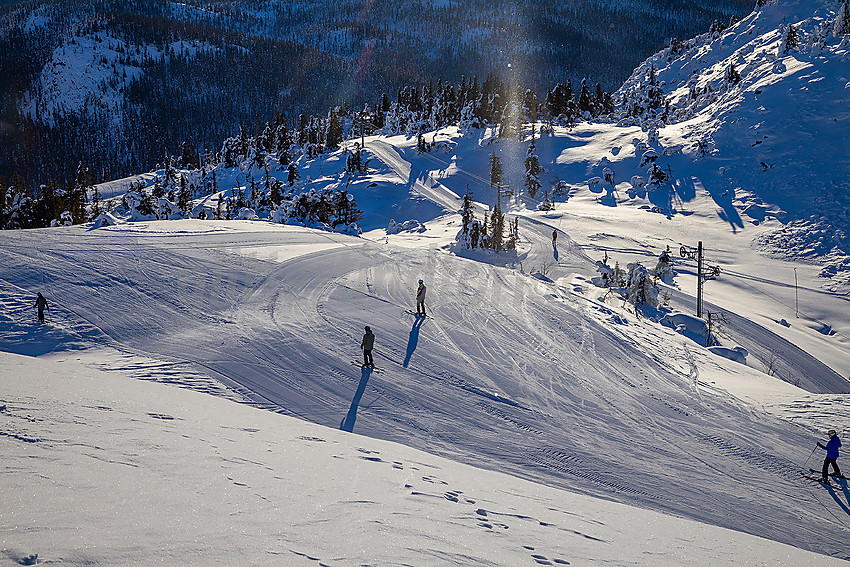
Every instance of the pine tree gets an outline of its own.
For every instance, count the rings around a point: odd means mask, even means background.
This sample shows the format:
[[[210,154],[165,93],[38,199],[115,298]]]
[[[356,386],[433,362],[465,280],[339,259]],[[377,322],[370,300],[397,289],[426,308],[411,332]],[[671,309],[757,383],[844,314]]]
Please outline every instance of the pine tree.
[[[837,39],[843,35],[850,34],[850,7],[848,7],[848,2],[845,0],[841,5],[838,10],[835,22],[833,28],[833,34]]]
[[[289,163],[288,169],[287,180],[290,186],[294,185],[297,180],[300,179],[300,175],[294,163]]]
[[[335,110],[332,110],[329,117],[325,143],[327,147],[332,150],[338,148],[343,138],[342,128],[337,114]]]
[[[180,187],[177,200],[177,205],[182,214],[187,214],[191,206],[191,196],[185,176],[181,175],[180,178]]]
[[[664,102],[664,98],[663,91],[659,85],[654,64],[651,65],[646,95],[647,95],[648,105],[649,109],[655,110],[663,106]]]
[[[490,170],[490,185],[497,188],[501,185],[503,173],[503,170],[500,159],[493,150],[489,158]]]
[[[542,184],[539,179],[539,176],[542,171],[542,167],[540,166],[538,157],[535,152],[535,148],[534,127],[532,127],[532,137],[527,152],[525,163],[526,174],[525,183],[526,190],[531,199],[535,197]]]
[[[788,26],[788,28],[783,38],[780,49],[780,52],[784,54],[799,47],[800,43],[800,38],[799,33],[793,24]]]
[[[730,62],[730,64],[726,72],[725,77],[726,82],[732,85],[737,84],[741,79],[739,72],[735,68],[734,64]]]
[[[473,205],[472,194],[468,184],[465,193],[463,197],[461,213],[462,221],[462,231],[464,235],[469,235],[470,226],[474,219]]]
[[[500,202],[500,197],[497,193],[497,198],[490,219],[490,248],[496,252],[502,251],[504,244],[505,218],[504,214],[502,212]]]
[[[588,87],[586,79],[582,79],[578,105],[579,111],[583,114],[587,112],[593,115],[593,105],[589,87]]]

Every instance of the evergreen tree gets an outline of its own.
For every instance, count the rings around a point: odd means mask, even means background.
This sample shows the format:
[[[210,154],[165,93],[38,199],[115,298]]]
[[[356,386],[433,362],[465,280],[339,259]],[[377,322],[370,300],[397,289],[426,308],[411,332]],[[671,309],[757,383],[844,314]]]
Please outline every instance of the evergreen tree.
[[[181,147],[181,155],[178,161],[178,166],[189,169],[197,169],[199,166],[199,160],[197,152],[191,146],[188,141],[184,141]]]
[[[300,175],[294,163],[290,163],[288,167],[287,180],[290,186],[294,185],[297,180],[300,179]]]
[[[339,118],[335,110],[332,110],[328,119],[328,124],[325,143],[328,149],[337,149],[342,141],[343,137],[343,133]]]
[[[496,252],[502,251],[504,246],[505,222],[505,217],[501,210],[500,197],[497,193],[496,201],[490,218],[490,248]]]
[[[500,159],[493,150],[489,158],[490,170],[490,185],[493,187],[499,188],[502,182],[503,170]]]
[[[191,196],[185,176],[181,175],[180,178],[180,188],[177,197],[177,206],[182,214],[188,214],[191,207]]]
[[[593,107],[591,94],[586,79],[582,79],[580,93],[578,103],[578,111],[583,114],[587,112],[593,115]]]
[[[726,82],[730,84],[730,85],[734,85],[740,82],[741,78],[739,72],[735,68],[734,63],[730,63],[730,64],[726,72],[725,77]]]
[[[461,213],[462,219],[462,232],[464,235],[468,235],[470,230],[470,226],[474,219],[473,205],[472,194],[468,184],[465,193],[463,197]]]
[[[833,35],[837,38],[850,33],[850,7],[848,7],[848,2],[845,0],[839,7],[833,29]]]
[[[540,166],[538,157],[535,152],[535,148],[534,127],[532,127],[532,137],[527,152],[525,163],[526,174],[525,181],[525,187],[528,194],[531,198],[535,197],[542,184],[539,179],[539,176],[542,171],[542,167]]]
[[[788,28],[783,37],[780,48],[780,53],[784,54],[794,49],[797,49],[800,45],[800,37],[796,27],[792,23]]]
[[[646,95],[649,109],[655,110],[663,106],[664,102],[664,96],[663,91],[659,85],[654,64],[651,65]]]

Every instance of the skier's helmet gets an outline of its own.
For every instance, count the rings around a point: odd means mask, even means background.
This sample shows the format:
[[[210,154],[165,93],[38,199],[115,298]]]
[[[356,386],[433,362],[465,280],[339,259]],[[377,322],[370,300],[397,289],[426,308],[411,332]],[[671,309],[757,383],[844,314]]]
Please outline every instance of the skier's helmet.
[[[836,430],[833,429],[828,431],[828,436],[832,437],[833,436],[837,434]]]
[[[424,283],[422,279],[420,279],[418,283],[420,284],[420,285]]]
[[[369,332],[371,331],[370,326],[365,326],[365,331]]]

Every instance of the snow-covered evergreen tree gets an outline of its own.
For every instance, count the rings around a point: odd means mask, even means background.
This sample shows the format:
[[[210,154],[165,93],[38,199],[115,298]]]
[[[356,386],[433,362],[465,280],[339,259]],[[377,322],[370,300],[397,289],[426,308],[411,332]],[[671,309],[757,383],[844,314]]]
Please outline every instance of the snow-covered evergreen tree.
[[[539,178],[541,172],[543,171],[535,151],[535,136],[534,130],[532,127],[532,134],[525,161],[525,168],[526,172],[525,181],[525,187],[528,194],[531,198],[535,198],[537,192],[542,185]]]
[[[501,185],[503,173],[503,169],[500,158],[493,151],[489,157],[490,171],[490,185],[497,188]]]
[[[657,307],[658,303],[658,289],[654,284],[648,270],[639,262],[628,264],[628,275],[626,287],[626,299],[635,306],[648,305],[651,307]]]
[[[779,49],[779,54],[785,54],[792,50],[799,48],[801,41],[799,33],[796,27],[791,23],[783,33]]]
[[[850,7],[848,7],[848,3],[846,0],[839,6],[833,28],[833,34],[837,39],[847,34],[850,34]]]

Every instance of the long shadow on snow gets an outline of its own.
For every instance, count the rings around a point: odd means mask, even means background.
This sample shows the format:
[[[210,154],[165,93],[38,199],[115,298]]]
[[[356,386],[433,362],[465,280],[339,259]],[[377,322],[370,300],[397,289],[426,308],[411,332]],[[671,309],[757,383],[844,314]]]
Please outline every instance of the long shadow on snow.
[[[425,320],[424,318],[417,318],[412,327],[410,332],[406,351],[406,355],[402,366],[406,368],[408,367],[410,360],[417,346],[419,337],[419,331]]]
[[[353,432],[354,425],[356,420],[356,416],[360,401],[365,390],[372,372],[370,368],[364,366],[361,370],[361,379],[353,399],[349,410],[346,416],[342,421],[340,425],[341,430],[349,432]]]

